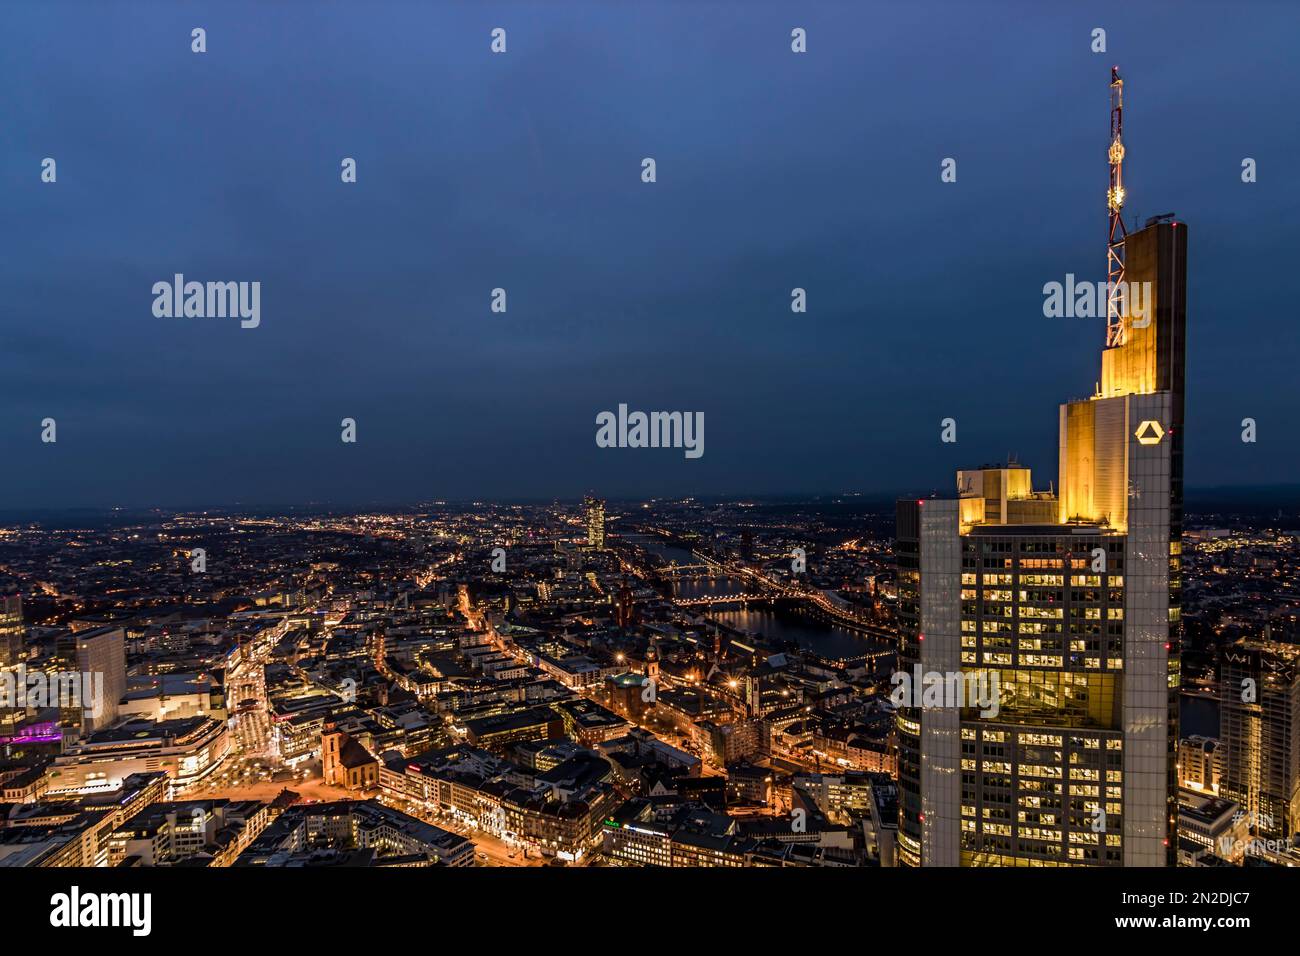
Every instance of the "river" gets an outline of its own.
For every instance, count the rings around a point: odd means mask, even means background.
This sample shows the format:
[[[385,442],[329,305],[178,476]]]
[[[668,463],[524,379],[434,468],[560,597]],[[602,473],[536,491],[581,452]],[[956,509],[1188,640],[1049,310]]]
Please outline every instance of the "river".
[[[709,618],[737,630],[761,635],[772,643],[791,642],[827,660],[851,658],[868,651],[878,651],[883,647],[880,643],[847,628],[786,608],[737,608],[733,605],[708,611]],[[704,575],[684,577],[674,582],[674,597],[685,598],[732,594],[751,589],[753,585],[731,575]],[[668,561],[684,565],[699,563],[689,549],[667,544],[649,536],[629,535],[625,539]]]

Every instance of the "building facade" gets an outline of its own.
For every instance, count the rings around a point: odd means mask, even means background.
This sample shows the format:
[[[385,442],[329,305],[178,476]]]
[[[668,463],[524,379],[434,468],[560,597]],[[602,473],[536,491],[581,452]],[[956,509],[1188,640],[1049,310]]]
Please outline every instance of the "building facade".
[[[595,550],[602,550],[605,546],[605,500],[589,496],[584,499],[584,506],[586,515],[587,537],[588,546]]]
[[[0,667],[16,665],[25,657],[25,631],[23,616],[21,595],[0,597]]]
[[[1058,494],[1033,492],[1030,470],[1014,463],[959,472],[956,498],[899,501],[897,512],[900,670],[921,677],[896,714],[899,748],[899,862],[905,865],[1166,866],[1176,862],[1183,397],[1187,229],[1179,222],[1155,221],[1124,239],[1128,283],[1143,283],[1145,309],[1123,312],[1120,332],[1103,351],[1100,381],[1093,397],[1061,405]]]
[[[1222,652],[1220,674],[1220,795],[1241,805],[1250,826],[1262,837],[1287,840],[1300,829],[1300,647],[1268,641],[1242,640]]]

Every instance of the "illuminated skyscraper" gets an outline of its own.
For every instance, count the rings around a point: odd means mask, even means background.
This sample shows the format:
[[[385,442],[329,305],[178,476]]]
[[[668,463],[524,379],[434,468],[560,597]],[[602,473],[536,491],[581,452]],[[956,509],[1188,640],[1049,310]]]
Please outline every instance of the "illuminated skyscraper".
[[[602,550],[605,545],[605,501],[588,495],[584,500],[586,512],[588,546],[596,550]]]
[[[1222,762],[1221,795],[1240,804],[1259,835],[1271,839],[1288,839],[1300,829],[1300,647],[1270,641],[1242,640],[1223,651],[1220,670],[1220,758]]]
[[[0,667],[19,663],[24,651],[24,629],[21,594],[0,598]]]
[[[82,705],[62,707],[64,724],[77,730],[84,735],[110,726],[118,719],[120,702],[126,691],[125,630],[119,627],[106,626],[72,633],[56,640],[57,653],[64,666],[83,674],[93,675],[97,682],[102,681],[102,698],[92,715],[89,707]]]
[[[912,698],[898,713],[900,798],[899,859],[904,865],[1173,865],[1176,858],[1176,771],[1182,493],[1182,439],[1187,229],[1161,216],[1130,236],[1115,222],[1124,195],[1116,167],[1124,155],[1113,123],[1111,276],[1145,292],[1116,302],[1110,319],[1097,392],[1060,407],[1059,495],[1032,492],[1029,470],[1016,465],[959,472],[957,498],[898,502],[900,671],[961,681],[977,675],[999,690],[996,708],[970,706],[970,699]]]

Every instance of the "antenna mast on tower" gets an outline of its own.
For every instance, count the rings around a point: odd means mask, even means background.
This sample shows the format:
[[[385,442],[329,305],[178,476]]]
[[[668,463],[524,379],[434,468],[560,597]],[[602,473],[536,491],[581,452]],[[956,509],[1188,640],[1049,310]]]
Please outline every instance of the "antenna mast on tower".
[[[1123,345],[1126,335],[1122,312],[1123,286],[1125,275],[1124,243],[1127,235],[1122,216],[1125,193],[1122,178],[1122,164],[1125,152],[1122,140],[1123,82],[1115,65],[1111,71],[1110,103],[1109,187],[1107,197],[1109,216],[1107,310],[1107,348]]]

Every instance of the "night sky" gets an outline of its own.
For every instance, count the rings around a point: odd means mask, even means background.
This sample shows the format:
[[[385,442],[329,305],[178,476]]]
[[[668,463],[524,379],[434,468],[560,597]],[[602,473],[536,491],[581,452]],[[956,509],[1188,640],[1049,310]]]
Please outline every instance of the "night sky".
[[[82,3],[24,0],[0,13],[0,507],[17,508],[399,502],[432,499],[952,490],[954,469],[1019,455],[1044,486],[1056,477],[1057,404],[1092,393],[1105,320],[1044,318],[1042,285],[1066,276],[1105,279],[1108,71],[1118,63],[1125,78],[1129,221],[1171,211],[1190,227],[1186,476],[1188,488],[1296,481],[1300,470],[1296,258],[1300,184],[1300,11],[1294,3],[969,4],[748,3]],[[639,410],[703,411],[706,453],[596,448],[595,416],[622,403]],[[151,287],[179,272],[196,281],[261,281],[261,327],[243,330],[236,319],[155,318]],[[790,30],[807,28],[808,54],[791,53]],[[957,419],[958,443],[939,442],[942,418]],[[507,54],[489,51],[492,27],[507,29]],[[340,182],[341,158],[357,159],[358,183]],[[807,288],[808,313],[790,312],[793,287]],[[340,442],[342,418],[357,419],[358,443]],[[492,288],[507,289],[508,312],[489,311]],[[940,182],[942,158],[958,160],[957,183]],[[1242,158],[1258,161],[1258,183],[1241,183]],[[41,183],[42,158],[57,159],[57,184]],[[1258,420],[1258,443],[1239,440],[1245,416]],[[1090,52],[1092,28],[1107,29],[1107,53]],[[190,52],[194,26],[207,29],[207,53]],[[57,419],[57,444],[41,443],[43,418]],[[658,182],[641,183],[642,158],[656,159]]]

